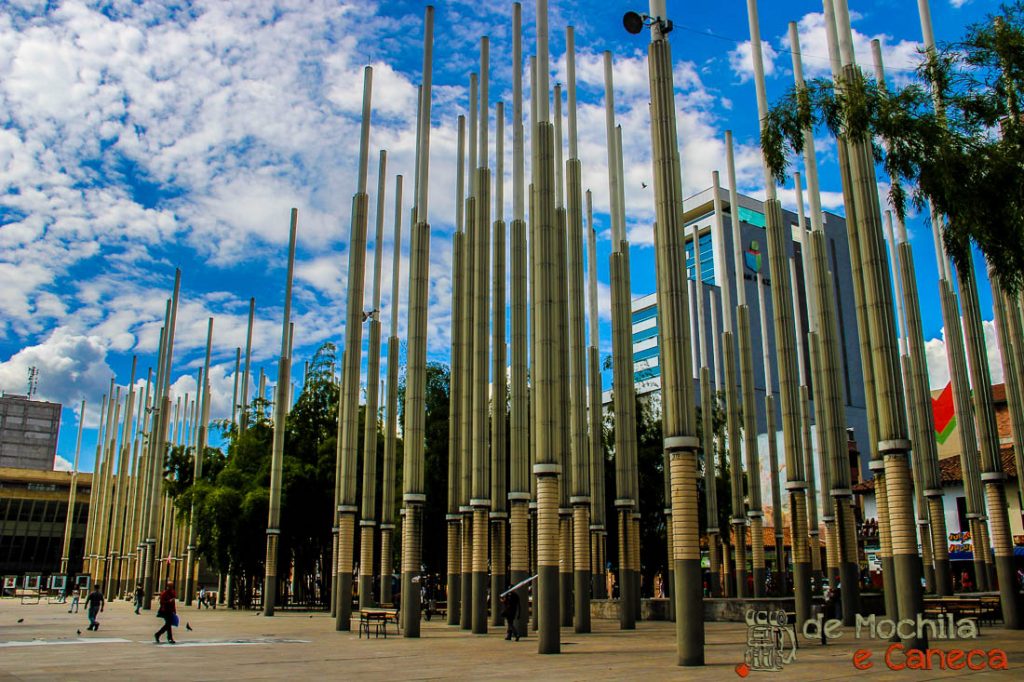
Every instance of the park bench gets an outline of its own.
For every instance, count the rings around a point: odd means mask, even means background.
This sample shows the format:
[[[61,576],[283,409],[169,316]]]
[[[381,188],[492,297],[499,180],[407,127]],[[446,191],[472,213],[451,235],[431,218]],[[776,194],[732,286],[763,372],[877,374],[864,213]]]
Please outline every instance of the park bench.
[[[984,610],[981,598],[971,597],[935,597],[923,599],[924,616],[934,618],[943,616],[948,614],[952,615],[955,621],[967,619],[974,620],[979,630],[983,620]]]
[[[387,639],[388,629],[388,624],[393,623],[397,632],[399,625],[398,612],[395,610],[380,608],[360,609],[359,632],[359,639],[365,633],[369,640],[370,634],[370,628],[374,627],[375,639],[382,634]]]
[[[447,601],[436,601],[434,602],[427,602],[422,610],[423,617],[428,621],[435,615],[446,617],[447,615]]]

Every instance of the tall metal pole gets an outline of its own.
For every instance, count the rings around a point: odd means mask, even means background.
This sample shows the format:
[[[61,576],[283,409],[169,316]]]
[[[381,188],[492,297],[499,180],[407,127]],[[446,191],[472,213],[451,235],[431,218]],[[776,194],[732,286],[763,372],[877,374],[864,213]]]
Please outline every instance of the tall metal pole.
[[[715,223],[712,233],[718,253],[723,254],[723,261],[716,274],[721,289],[723,320],[720,342],[726,406],[726,439],[728,444],[730,496],[732,511],[730,527],[737,529],[736,538],[737,550],[744,559],[737,568],[742,568],[745,576],[745,533],[746,521],[743,490],[742,446],[740,434],[741,427],[739,409],[740,388],[736,370],[736,344],[733,321],[733,298],[730,284],[728,254],[725,237],[726,232],[719,173],[714,171],[712,188]],[[740,594],[741,585],[735,582],[736,578],[730,566],[729,548],[732,543],[725,541],[726,552],[723,563],[726,594]],[[742,271],[737,269],[737,294],[743,289]],[[708,526],[717,526],[718,520],[709,520]],[[715,364],[716,374],[720,367],[717,360]],[[712,590],[717,587],[712,580]],[[729,209],[735,216],[735,208]],[[746,301],[741,295],[740,300]]]
[[[246,341],[244,369],[242,377],[239,409],[240,411],[238,425],[239,433],[244,433],[247,429],[248,425],[249,389],[249,383],[251,368],[252,337],[254,324],[255,306],[255,298],[250,298],[248,322]]]
[[[524,208],[525,174],[522,77],[522,6],[518,2],[513,4],[513,108],[512,121],[513,143],[513,219],[510,225],[510,347],[511,353],[510,398],[509,507],[509,561],[510,583],[518,584],[529,577],[530,559],[529,542],[530,463],[529,399],[527,377],[528,343],[527,316],[527,228]],[[529,587],[523,586],[517,591],[520,607],[517,629],[521,636],[526,634],[529,615]]]
[[[870,345],[869,362],[874,391],[868,394],[868,401],[874,403],[877,414],[876,443],[869,444],[881,465],[876,465],[876,498],[885,498],[886,510],[879,504],[879,515],[886,513],[892,554],[894,583],[886,591],[896,593],[898,619],[914,619],[922,610],[921,572],[913,513],[913,487],[908,454],[911,447],[902,399],[903,392],[894,322],[895,318],[891,284],[886,263],[876,178],[870,144],[865,140],[842,139],[839,144],[846,149],[844,183],[853,199],[857,219],[847,227],[851,251],[859,254],[862,277],[861,303],[865,309],[865,326],[858,329]],[[843,0],[833,1],[842,68],[840,87],[849,87],[863,77],[855,63],[848,7]],[[908,648],[927,648],[927,636],[912,637],[905,640]],[[885,542],[885,531],[880,520],[881,541]]]
[[[492,283],[493,311],[492,338],[492,395],[490,483],[491,513],[491,625],[502,626],[500,595],[506,588],[506,532],[508,524],[507,501],[508,486],[507,481],[506,421],[508,390],[506,330],[505,320],[506,302],[506,225],[504,219],[504,103],[498,101],[496,119],[496,159],[493,237],[493,262]]]
[[[453,280],[452,295],[451,354],[449,420],[448,501],[447,523],[448,541],[447,568],[447,624],[459,625],[461,621],[462,546],[461,481],[461,438],[464,385],[463,328],[466,313],[463,307],[465,292],[466,231],[464,221],[465,151],[465,116],[459,115],[457,126],[458,132],[456,186],[456,232],[453,236],[452,275]]]
[[[391,604],[393,600],[392,589],[393,567],[393,545],[395,502],[394,498],[398,419],[398,382],[399,360],[398,319],[400,304],[401,226],[403,176],[398,174],[395,183],[395,207],[390,321],[390,334],[388,340],[387,379],[387,422],[385,433],[382,481],[381,522],[381,604]],[[454,606],[449,596],[449,610]]]
[[[368,196],[366,192],[372,85],[372,66],[364,68],[362,118],[360,138],[357,190],[353,198],[351,229],[349,244],[348,296],[346,315],[346,331],[344,369],[339,415],[338,459],[340,466],[337,473],[340,491],[337,509],[338,549],[336,569],[338,588],[334,596],[336,604],[336,630],[345,631],[350,630],[352,574],[355,533],[355,516],[359,511],[356,498],[356,475],[358,452],[358,418],[361,357]]]
[[[405,637],[419,637],[420,611],[415,579],[419,576],[423,536],[423,508],[426,501],[423,458],[425,414],[426,366],[426,338],[429,268],[429,247],[430,229],[428,218],[429,155],[434,7],[428,6],[425,13],[424,30],[423,92],[419,118],[420,142],[416,155],[417,171],[417,194],[415,202],[415,223],[411,234],[410,260],[408,343],[404,441],[403,498],[406,513],[403,525],[402,560],[403,627]]]
[[[772,361],[767,341],[769,334],[767,311],[764,290],[766,286],[762,273],[758,272],[755,276],[759,312],[760,330],[762,342],[762,364],[764,372],[766,428],[770,478],[770,496],[772,507],[772,520],[774,539],[775,559],[774,563],[776,583],[770,592],[778,596],[786,591],[778,576],[785,576],[786,570],[785,559],[781,485],[777,446],[776,414],[771,367]],[[754,537],[752,543],[763,544],[763,537]]]
[[[274,406],[274,427],[271,466],[270,495],[268,516],[265,570],[263,597],[263,616],[273,616],[278,592],[278,550],[280,531],[281,501],[283,481],[283,466],[284,444],[291,378],[291,348],[290,344],[291,302],[296,245],[297,223],[297,208],[292,208],[290,219],[289,245],[282,327],[282,337]],[[201,471],[201,458],[197,453],[197,477]],[[212,334],[213,321],[211,317],[208,334]],[[207,361],[208,366],[210,341],[208,336]]]
[[[683,200],[670,46],[663,31],[666,14],[664,1],[651,0],[651,40],[648,50],[651,102],[651,128],[656,212],[655,239],[657,288],[662,372],[664,449],[671,482],[671,517],[673,577],[672,597],[675,601],[677,665],[698,666],[704,664],[704,630],[702,582],[700,560],[697,450],[701,446],[696,436],[689,313],[690,309],[686,270],[683,227],[681,223]],[[631,343],[628,292],[625,309],[620,311],[620,343]],[[632,385],[632,361],[616,379],[616,407],[620,401],[620,375]]]
[[[556,389],[558,357],[557,320],[558,233],[555,210],[554,133],[549,114],[549,55],[548,10],[546,0],[536,0],[537,37],[536,87],[532,95],[536,111],[536,122],[533,132],[536,150],[533,172],[533,209],[531,213],[531,231],[534,237],[532,270],[536,285],[531,291],[536,331],[532,410],[536,412],[536,444],[533,471],[535,477],[537,512],[536,530],[538,578],[533,602],[538,611],[538,652],[544,654],[560,653],[559,582],[559,508],[561,465],[560,415]]]
[[[589,411],[588,434],[588,450],[590,459],[591,535],[591,564],[592,580],[591,593],[595,599],[605,599],[609,597],[607,593],[605,566],[606,543],[605,482],[604,454],[602,441],[603,415],[599,353],[600,338],[598,312],[596,233],[593,226],[593,208],[591,190],[586,190],[588,303],[589,343],[587,350],[588,366],[588,397]],[[672,534],[668,534],[670,544]]]
[[[620,187],[622,180],[614,115],[614,96],[611,52],[604,52],[606,129],[609,163],[609,192],[612,198],[612,251],[610,258],[612,301],[612,337],[613,342],[616,486],[615,504],[619,521],[620,625],[621,629],[634,629],[637,615],[634,608],[635,590],[639,588],[639,578],[635,573],[633,565],[633,516],[637,506],[636,472],[632,457],[636,442],[635,421],[635,390],[633,380],[633,370],[631,328],[631,297],[629,267],[629,244],[626,237]]]
[[[154,414],[154,427],[151,433],[150,452],[151,463],[148,507],[143,581],[144,585],[144,608],[150,611],[159,571],[159,558],[156,552],[157,534],[159,530],[160,511],[163,501],[164,460],[167,444],[171,404],[169,392],[173,357],[173,347],[181,274],[180,270],[176,270],[174,288],[165,326],[164,344],[159,359],[159,368],[157,384],[159,388],[159,406]]]
[[[703,474],[706,504],[705,511],[705,528],[708,538],[710,569],[709,587],[712,596],[720,597],[718,521],[718,512],[714,436],[714,407],[717,400],[712,385],[711,369],[708,363],[708,344],[705,317],[703,274],[701,265],[699,224],[694,223],[692,241],[694,254],[696,319],[695,334],[699,349],[699,375],[702,434],[701,451],[704,459]],[[718,171],[714,171],[712,186],[717,187],[719,183]]]
[[[736,596],[748,596],[746,564],[746,523],[749,516],[752,542],[752,559],[753,597],[765,597],[765,569],[763,519],[760,473],[760,461],[757,444],[756,409],[754,405],[754,392],[753,349],[751,337],[750,312],[746,296],[746,284],[744,279],[743,252],[739,218],[739,205],[732,132],[726,131],[727,170],[730,188],[729,196],[737,301],[736,307],[740,372],[740,402],[744,406],[742,412],[743,450],[746,462],[749,508],[744,516],[743,490],[741,474],[742,470],[739,447],[730,449],[731,487],[733,511],[732,523],[736,557]]]
[[[380,283],[382,271],[387,154],[386,150],[380,150],[377,195],[372,301],[369,316],[369,340],[364,428],[362,506],[359,575],[359,604],[361,609],[373,606],[374,551],[375,529],[377,524],[376,491],[377,477],[378,411],[380,370],[381,325],[380,321],[381,289]]]
[[[467,172],[469,180],[464,212],[465,248],[462,265],[463,275],[460,333],[462,347],[460,352],[461,392],[459,455],[461,534],[460,627],[471,631],[473,618],[472,584],[473,510],[470,504],[472,498],[474,406],[473,402],[474,370],[474,343],[475,325],[474,318],[476,295],[475,259],[479,247],[475,192],[476,176],[474,166],[476,162],[478,107],[478,82],[476,72],[470,75],[469,100],[469,119]]]
[[[587,422],[587,370],[583,267],[583,220],[582,169],[578,154],[576,74],[574,27],[568,26],[566,32],[569,158],[566,163],[567,195],[566,223],[567,227],[568,305],[569,322],[568,337],[569,362],[568,371],[570,450],[572,469],[572,487],[570,501],[573,511],[573,587],[575,632],[580,633],[590,632],[591,532],[591,456],[589,450]]]
[[[70,546],[75,514],[75,508],[77,492],[78,467],[81,448],[82,435],[84,423],[86,404],[84,398],[81,403],[79,415],[79,425],[76,443],[76,451],[69,492],[68,510],[66,518],[62,548],[60,573],[69,579]],[[66,590],[70,590],[69,586]]]
[[[203,371],[203,379],[199,388],[200,394],[199,422],[198,426],[193,476],[193,486],[201,480],[203,469],[203,459],[207,445],[210,402],[210,389],[209,372],[212,347],[212,341],[214,318],[210,316],[208,323],[207,340]],[[193,598],[194,588],[194,576],[196,556],[196,530],[195,505],[193,501],[190,511],[188,535],[186,570],[185,595],[186,605],[190,605]]]
[[[796,367],[796,343],[793,315],[792,292],[786,272],[791,240],[791,230],[783,222],[781,204],[777,198],[774,183],[765,165],[766,195],[765,208],[769,266],[773,274],[772,301],[775,344],[779,365],[779,381],[784,451],[787,475],[786,488],[789,494],[793,544],[792,550],[796,622],[805,622],[811,615],[810,560],[807,544],[796,540],[807,536],[806,487],[799,420],[799,388]],[[767,102],[756,0],[748,0],[748,17],[750,26],[759,118],[763,127],[767,111]]]
[[[473,366],[472,493],[470,504],[473,510],[472,587],[472,632],[485,635],[487,630],[488,555],[489,543],[490,477],[488,405],[488,372],[489,346],[488,331],[489,313],[490,231],[490,171],[488,166],[489,96],[489,40],[484,36],[481,40],[480,67],[480,101],[478,125],[479,140],[475,187],[476,204],[475,217],[477,231],[474,252],[474,297],[472,313],[473,327]]]

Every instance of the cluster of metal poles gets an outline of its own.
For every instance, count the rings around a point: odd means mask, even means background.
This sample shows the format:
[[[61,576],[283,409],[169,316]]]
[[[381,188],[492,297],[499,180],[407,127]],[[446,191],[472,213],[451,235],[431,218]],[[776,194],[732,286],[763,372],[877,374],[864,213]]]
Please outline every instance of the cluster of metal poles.
[[[578,144],[574,29],[566,28],[567,139],[563,136],[562,85],[551,88],[547,2],[536,0],[536,54],[529,57],[530,111],[524,126],[522,8],[515,2],[512,17],[512,220],[504,216],[505,105],[490,100],[490,39],[481,38],[479,72],[469,76],[468,113],[457,118],[456,230],[452,241],[451,368],[447,503],[447,623],[480,634],[501,623],[499,596],[513,585],[521,603],[520,632],[532,615],[540,653],[559,653],[562,626],[590,632],[590,599],[606,598],[607,524],[597,305],[597,256],[591,192],[584,194]],[[708,536],[711,596],[766,596],[765,529],[757,432],[750,305],[745,284],[732,134],[725,134],[730,226],[726,226],[719,172],[713,173],[715,249],[734,264],[737,282],[722,281],[720,295],[703,290],[698,228],[692,234],[696,282],[688,282],[675,91],[665,2],[651,1],[648,51],[657,293],[669,581],[680,665],[702,665],[705,657],[700,535]],[[794,595],[798,623],[811,617],[812,589],[825,577],[842,585],[843,616],[849,625],[859,610],[859,558],[848,450],[835,282],[828,257],[813,131],[804,131],[804,173],[795,175],[800,222],[795,231],[785,223],[775,184],[765,163],[765,229],[771,285],[771,321],[760,272],[755,279],[762,342],[775,566],[786,575],[782,507],[789,507],[792,584],[775,583],[776,593]],[[929,591],[950,595],[952,582],[914,262],[904,225],[881,212],[870,141],[840,137],[838,144],[878,518],[886,614],[911,621],[922,611],[922,575]],[[364,312],[372,69],[365,68],[357,185],[352,205],[335,495],[332,611],[338,630],[349,630],[358,516],[360,608],[373,606],[373,579],[380,577],[380,602],[392,602],[399,354],[398,313],[403,176],[397,176],[383,471],[377,471],[381,287],[387,153],[380,152],[371,308]],[[125,396],[114,385],[104,398],[85,549],[86,571],[118,592],[141,581],[148,605],[158,580],[183,576],[191,600],[196,562],[195,518],[178,518],[164,489],[163,451],[169,442],[196,448],[194,478],[200,479],[207,438],[212,317],[197,397],[171,406],[170,383],[180,272],[166,310],[156,371],[136,397],[135,368]],[[976,277],[969,263],[953,268],[941,247],[942,216],[932,214],[941,301],[979,587],[999,582],[1005,623],[1019,628],[1009,528]],[[424,457],[430,230],[428,207],[434,9],[426,8],[409,254],[402,519],[399,544],[403,635],[418,637],[424,512]],[[603,53],[611,252],[609,256],[614,397],[614,469],[620,627],[630,630],[640,617],[640,522],[630,278],[621,128],[615,122],[612,54]],[[293,209],[274,427],[263,612],[273,616],[282,559],[278,555],[285,420],[290,403],[291,297],[297,218]],[[1024,450],[1024,310],[990,272],[1018,469]],[[847,0],[822,0],[835,87],[851,88],[859,79]],[[747,0],[758,114],[763,126],[768,107],[756,0]],[[357,498],[358,418],[363,323],[368,319],[369,343],[361,501]],[[730,533],[720,532],[716,478],[729,466]],[[797,25],[789,24],[795,85],[804,86]],[[254,305],[251,301],[241,396],[247,400]],[[934,50],[927,0],[918,0],[926,50]],[[711,417],[722,399],[725,434],[715,435]],[[884,85],[881,50],[874,44],[875,78]],[[703,439],[698,439],[695,376],[699,385]],[[530,181],[526,181],[525,125],[529,125]],[[250,417],[245,409],[231,418],[243,432]],[[492,175],[490,125],[493,105],[496,124]],[[801,286],[807,303],[806,328],[798,301]],[[62,565],[66,571],[70,535],[65,536]],[[804,217],[804,179],[811,211]],[[776,424],[781,431],[782,483]],[[802,259],[799,278],[793,234]]]

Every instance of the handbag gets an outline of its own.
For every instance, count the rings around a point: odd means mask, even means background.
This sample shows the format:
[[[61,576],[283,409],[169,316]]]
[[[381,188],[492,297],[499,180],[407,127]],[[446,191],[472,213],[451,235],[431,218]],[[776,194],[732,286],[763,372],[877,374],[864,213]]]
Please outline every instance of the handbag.
[[[177,614],[176,613],[172,615],[171,621],[173,625],[173,626],[178,627],[179,625],[179,618]]]

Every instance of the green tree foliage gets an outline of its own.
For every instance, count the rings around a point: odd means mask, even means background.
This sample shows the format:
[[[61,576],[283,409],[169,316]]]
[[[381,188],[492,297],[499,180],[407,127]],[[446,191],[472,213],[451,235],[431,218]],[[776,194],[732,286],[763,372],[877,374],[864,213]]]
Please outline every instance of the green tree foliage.
[[[834,136],[872,143],[875,157],[892,180],[889,200],[902,219],[909,203],[922,211],[929,202],[947,220],[943,230],[945,251],[960,264],[969,257],[972,242],[981,250],[1008,290],[1019,291],[1024,283],[1024,119],[1020,108],[1024,91],[1024,1],[1015,0],[985,22],[970,26],[961,40],[942,47],[918,68],[919,80],[899,89],[888,89],[854,71],[839,87],[829,79],[817,79],[784,95],[769,112],[760,142],[768,164],[780,184],[786,178],[787,151],[802,152],[805,128],[826,128]],[[877,141],[883,140],[891,147],[887,153]]]

